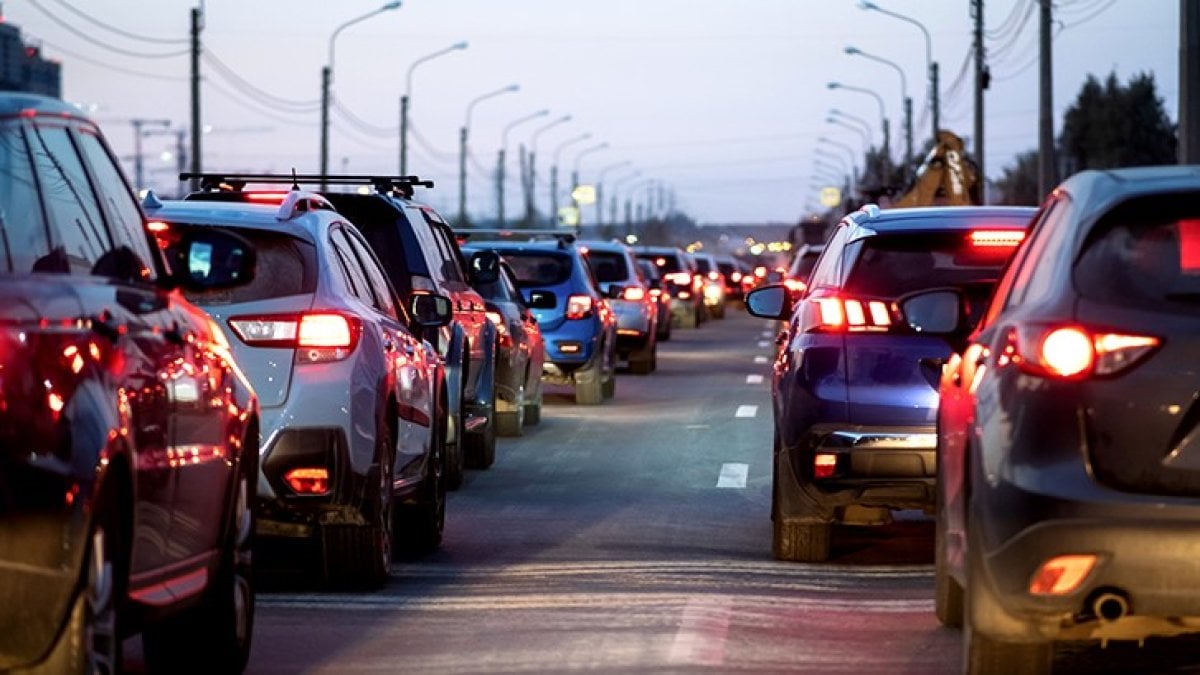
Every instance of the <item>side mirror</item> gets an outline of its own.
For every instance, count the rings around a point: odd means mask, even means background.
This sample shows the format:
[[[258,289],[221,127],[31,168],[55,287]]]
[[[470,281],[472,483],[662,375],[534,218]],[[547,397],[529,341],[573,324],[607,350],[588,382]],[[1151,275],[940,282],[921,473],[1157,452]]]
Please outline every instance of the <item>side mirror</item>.
[[[249,241],[231,232],[215,228],[193,227],[183,231],[179,240],[171,244],[168,254],[171,267],[170,280],[174,286],[191,291],[205,291],[226,289],[244,285],[253,280],[256,264],[255,249]]]
[[[452,309],[450,299],[442,295],[426,293],[417,293],[410,296],[410,314],[417,325],[426,328],[442,327],[448,324],[452,317]]]
[[[618,284],[614,283],[610,284],[605,295],[607,298],[614,299],[622,299],[625,288]]]
[[[752,291],[746,295],[745,303],[749,313],[754,316],[771,319],[784,320],[790,317],[793,308],[792,300],[786,287],[781,285],[770,285]]]
[[[556,297],[552,292],[535,290],[528,292],[527,306],[532,309],[554,309],[558,303]]]
[[[473,284],[490,284],[495,282],[499,279],[501,258],[495,251],[479,251],[472,255],[469,262],[469,271],[470,279]]]
[[[962,294],[954,289],[941,289],[921,292],[902,299],[899,304],[903,316],[909,326],[919,333],[933,335],[948,335],[959,331],[963,324],[964,312],[964,303]]]

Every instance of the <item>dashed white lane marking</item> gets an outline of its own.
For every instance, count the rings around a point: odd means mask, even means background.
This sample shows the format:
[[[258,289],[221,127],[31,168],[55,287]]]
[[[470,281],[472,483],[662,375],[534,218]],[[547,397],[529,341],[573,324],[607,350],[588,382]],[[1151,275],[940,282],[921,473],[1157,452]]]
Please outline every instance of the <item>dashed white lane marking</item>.
[[[758,343],[758,347],[761,348],[767,348],[770,346],[770,342],[765,340],[763,341],[759,341]]]
[[[690,600],[683,610],[679,626],[668,656],[669,663],[684,665],[722,666],[725,660],[726,642],[732,615],[731,607],[732,601],[727,595]]]
[[[768,357],[760,355],[754,357],[753,362],[757,364],[764,364],[768,362]]]
[[[692,430],[707,429],[711,426],[707,424],[690,424],[685,426],[686,429]]]
[[[758,405],[739,405],[735,413],[735,418],[753,418],[757,416]]]
[[[760,374],[752,374],[747,375],[746,384],[761,384],[764,380],[764,376]]]
[[[748,464],[742,463],[724,463],[721,468],[716,485],[717,488],[746,488],[748,473]]]
[[[774,333],[770,331],[764,331],[761,335],[761,337],[766,338],[770,338],[774,337]]]

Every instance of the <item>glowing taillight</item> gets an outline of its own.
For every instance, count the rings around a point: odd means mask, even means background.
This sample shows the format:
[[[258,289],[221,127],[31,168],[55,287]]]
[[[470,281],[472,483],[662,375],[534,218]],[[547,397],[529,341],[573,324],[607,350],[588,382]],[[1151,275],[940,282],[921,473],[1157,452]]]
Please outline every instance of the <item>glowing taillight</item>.
[[[816,306],[815,323],[808,328],[828,331],[847,330],[853,332],[887,332],[893,327],[891,312],[887,303],[879,300],[865,300],[830,297],[814,298]]]
[[[165,232],[169,229],[169,225],[165,222],[161,221],[149,221],[147,224],[147,229],[152,233],[158,234]]]
[[[349,321],[346,317],[336,314],[308,314],[301,317],[299,324],[297,343],[299,347],[330,348],[349,348],[353,343],[353,337],[352,328]]]
[[[819,453],[814,456],[814,477],[820,479],[833,477],[836,471],[837,465],[837,455],[830,453]]]
[[[1065,595],[1074,591],[1084,581],[1095,565],[1097,557],[1091,554],[1059,555],[1044,562],[1032,576],[1029,586],[1029,592],[1034,595]]]
[[[286,197],[286,193],[276,192],[252,192],[250,193],[245,193],[245,198],[249,201],[258,203],[281,204]]]
[[[970,233],[969,237],[972,246],[978,248],[1013,248],[1017,246],[1024,240],[1026,233],[1020,230],[977,230]]]
[[[731,274],[730,278],[732,282],[737,283],[742,280],[742,274],[736,271]]]
[[[498,328],[504,328],[504,320],[502,316],[499,312],[491,311],[487,311],[485,314],[490,321]]]
[[[592,313],[593,309],[593,301],[590,296],[577,294],[569,296],[566,307],[566,319],[581,319],[589,317]]]
[[[790,291],[798,294],[803,293],[806,288],[806,283],[798,279],[790,278],[784,280],[783,285]]]
[[[640,301],[644,299],[646,295],[646,290],[639,286],[630,286],[625,289],[623,293],[623,299],[629,301]]]
[[[838,328],[844,326],[846,322],[846,318],[841,301],[837,298],[820,298],[815,301],[817,305],[819,314],[820,326],[828,328]]]
[[[284,476],[284,480],[295,493],[303,495],[324,495],[329,493],[329,474],[327,469],[323,467],[305,467],[288,470]]]
[[[668,274],[663,278],[672,283],[681,286],[688,286],[691,282],[691,275],[686,272],[677,272]]]
[[[704,280],[703,275],[697,274],[692,277],[692,287],[694,292],[700,292],[704,284]]]
[[[1072,377],[1088,371],[1093,365],[1095,356],[1090,336],[1081,329],[1071,327],[1055,329],[1044,337],[1040,346],[1039,354],[1042,364],[1055,374],[1064,377]]]
[[[652,298],[657,299],[662,295],[662,291],[659,289],[651,289],[649,292]]]
[[[719,275],[718,272],[712,271],[713,272],[709,272],[707,276],[711,280],[715,281],[719,279]]]

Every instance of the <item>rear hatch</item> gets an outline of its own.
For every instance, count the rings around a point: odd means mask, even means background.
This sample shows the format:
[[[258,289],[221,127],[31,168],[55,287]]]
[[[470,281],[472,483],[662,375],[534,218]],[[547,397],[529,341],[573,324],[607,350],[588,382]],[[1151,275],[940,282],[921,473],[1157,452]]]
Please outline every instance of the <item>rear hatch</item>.
[[[916,335],[897,314],[892,304],[902,297],[930,289],[955,287],[967,295],[971,322],[980,315],[1014,247],[974,246],[968,230],[879,233],[849,244],[845,253],[854,261],[838,297],[826,302],[840,303],[845,349],[849,420],[852,424],[875,425],[927,425],[935,422],[941,361],[950,355],[950,345],[941,337]]]
[[[317,259],[314,245],[287,233],[239,227],[230,229],[254,244],[257,256],[257,267],[254,280],[247,285],[228,290],[185,293],[187,298],[210,314],[224,331],[238,364],[251,382],[263,407],[280,407],[287,401],[295,359],[295,338],[299,316],[312,308],[312,297],[317,285]]]
[[[1088,450],[1094,475],[1107,486],[1130,492],[1188,496],[1200,496],[1200,375],[1196,369],[1200,346],[1200,193],[1192,192],[1128,201],[1099,220],[1085,243],[1074,272],[1075,285],[1081,296],[1076,309],[1077,322],[1094,333],[1121,336],[1125,348],[1095,359],[1097,371],[1080,383]]]
[[[514,274],[519,288],[543,332],[556,330],[566,322],[567,303],[571,293],[571,276],[573,261],[569,254],[553,250],[519,249],[508,249],[499,251],[505,258]],[[535,300],[535,293],[545,299],[545,307]],[[553,299],[553,306],[548,302]]]

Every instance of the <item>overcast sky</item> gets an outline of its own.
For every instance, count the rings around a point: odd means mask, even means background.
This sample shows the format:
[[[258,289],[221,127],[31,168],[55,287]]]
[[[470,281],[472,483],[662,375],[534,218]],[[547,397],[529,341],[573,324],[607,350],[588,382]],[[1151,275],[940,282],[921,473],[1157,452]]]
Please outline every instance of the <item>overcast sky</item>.
[[[577,163],[585,183],[604,170],[610,196],[613,182],[640,170],[615,191],[621,194],[645,179],[657,179],[674,189],[679,207],[704,223],[794,222],[815,201],[814,160],[836,165],[850,160],[815,154],[822,135],[860,150],[862,133],[825,122],[831,107],[866,120],[880,144],[878,103],[869,95],[825,88],[831,79],[880,93],[891,122],[893,156],[903,153],[900,78],[893,68],[842,52],[848,44],[901,64],[914,102],[914,132],[918,145],[929,133],[924,40],[918,27],[842,0],[403,0],[402,7],[349,27],[335,40],[334,91],[338,104],[331,139],[331,170],[397,172],[399,99],[409,66],[417,59],[464,39],[470,47],[421,64],[413,74],[409,170],[434,179],[439,187],[423,196],[449,216],[457,214],[458,131],[470,100],[513,82],[521,91],[479,102],[472,117],[468,189],[470,211],[481,216],[495,214],[495,158],[505,126],[527,115],[548,108],[551,116],[518,125],[509,134],[508,214],[520,211],[515,156],[538,128],[568,113],[574,120],[543,132],[538,141],[538,206],[548,209],[548,170],[557,149],[564,184]],[[205,7],[203,112],[205,169],[316,172],[318,167],[320,74],[336,27],[382,5],[384,0],[208,0]],[[64,99],[93,106],[119,155],[133,155],[132,118],[170,119],[177,129],[189,125],[186,41],[192,2],[185,0],[8,0],[3,15],[63,66]],[[1179,0],[1059,0],[1054,48],[1054,100],[1056,124],[1088,75],[1153,73],[1171,119],[1178,117]],[[985,0],[993,85],[986,95],[986,173],[994,178],[1020,152],[1037,146],[1037,0]],[[972,72],[967,59],[972,28],[967,0],[876,0],[878,5],[921,21],[929,30],[942,75],[942,126],[967,137],[972,131]],[[144,140],[144,156],[154,184],[171,190],[173,136],[153,136]],[[565,142],[586,132],[593,138],[563,147]],[[610,147],[578,156],[601,141]]]

